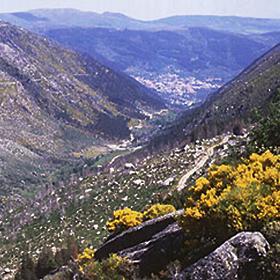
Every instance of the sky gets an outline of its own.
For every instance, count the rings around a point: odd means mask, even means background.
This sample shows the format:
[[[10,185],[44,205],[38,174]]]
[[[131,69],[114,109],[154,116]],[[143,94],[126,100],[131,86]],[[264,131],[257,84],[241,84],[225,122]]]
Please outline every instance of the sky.
[[[161,18],[174,15],[228,15],[273,18],[280,18],[280,0],[0,0],[0,12],[5,12],[26,11],[31,9],[46,8],[73,8],[87,11],[100,12],[110,11],[111,12],[119,12],[135,18],[147,20]]]

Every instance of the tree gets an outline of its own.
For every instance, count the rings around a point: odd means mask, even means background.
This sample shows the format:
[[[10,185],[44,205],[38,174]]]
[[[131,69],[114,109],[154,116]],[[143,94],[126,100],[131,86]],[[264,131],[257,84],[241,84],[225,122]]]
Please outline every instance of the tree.
[[[274,98],[266,109],[264,113],[258,112],[257,120],[255,128],[252,130],[251,137],[252,141],[251,145],[255,145],[258,147],[271,148],[279,148],[280,144],[280,90],[278,90]]]

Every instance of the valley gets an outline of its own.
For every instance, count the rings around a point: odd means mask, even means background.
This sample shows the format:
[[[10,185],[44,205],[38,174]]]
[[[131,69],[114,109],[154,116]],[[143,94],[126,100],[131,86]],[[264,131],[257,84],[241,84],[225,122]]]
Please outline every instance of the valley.
[[[186,108],[193,104],[198,104],[204,101],[208,95],[230,80],[258,57],[278,42],[277,36],[270,41],[260,35],[257,40],[254,35],[247,35],[231,33],[203,28],[189,28],[185,30],[140,31],[130,30],[121,30],[98,28],[79,28],[53,29],[43,33],[48,37],[57,41],[63,45],[88,54],[108,65],[133,77],[146,86],[160,93],[166,101],[177,107]]]
[[[143,112],[148,112],[152,115],[166,107],[164,102],[157,94],[153,93],[136,81],[120,73],[115,72],[89,57],[64,49],[42,37],[4,22],[0,22],[0,85],[1,93],[0,100],[1,160],[3,167],[1,171],[1,192],[6,193],[11,189],[26,190],[27,186],[34,188],[38,185],[47,184],[55,171],[64,165],[81,165],[83,161],[82,156],[93,157],[112,151],[110,144],[119,144],[124,140],[130,138],[131,131],[128,126],[129,120],[139,121],[147,118]]]
[[[239,72],[272,47],[279,42],[279,34],[280,24],[279,20],[263,20],[247,18],[217,17],[205,16],[173,17],[155,21],[140,21],[120,14],[108,13],[100,14],[68,9],[64,10],[36,10],[24,13],[2,14],[0,18],[43,35],[58,42],[63,46],[85,53],[102,63],[118,71],[124,72],[158,93],[175,108],[186,108],[204,101],[207,96],[236,76]],[[68,20],[72,17],[77,19],[73,22]]]
[[[177,74],[172,74],[171,73],[156,75],[149,74],[142,76],[133,76],[135,79],[147,87],[155,90],[161,93],[161,96],[171,104],[172,106],[182,108],[190,108],[193,106],[204,102],[207,96],[222,86],[223,82],[220,78],[208,78],[205,80],[199,80],[194,77],[187,77],[185,78],[181,77]]]
[[[251,18],[214,16],[177,16],[148,21],[134,19],[119,13],[104,13],[84,12],[73,9],[44,9],[24,12],[0,13],[0,280],[129,280],[152,279],[224,280],[231,279],[277,280],[279,275],[280,197],[280,47],[279,40],[280,20]]]

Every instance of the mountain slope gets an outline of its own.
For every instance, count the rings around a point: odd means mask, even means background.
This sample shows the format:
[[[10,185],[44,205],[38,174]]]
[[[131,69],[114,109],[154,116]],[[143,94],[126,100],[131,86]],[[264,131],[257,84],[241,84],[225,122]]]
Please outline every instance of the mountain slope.
[[[148,110],[152,111],[164,108],[164,104],[156,94],[150,92],[134,80],[120,73],[115,72],[97,62],[90,57],[66,50],[42,37],[33,34],[4,22],[0,22],[0,116],[1,175],[5,179],[7,175],[13,179],[20,181],[12,175],[17,169],[19,174],[27,172],[31,174],[37,166],[39,169],[53,160],[68,160],[72,153],[88,147],[100,144],[104,139],[111,140],[129,137],[128,120],[133,119],[144,119],[143,110]],[[22,161],[22,165],[16,165]]]
[[[255,39],[247,36],[202,28],[191,28],[185,31],[159,31],[153,32],[149,31],[119,30],[103,28],[65,28],[46,31],[45,35],[57,41],[63,45],[88,54],[107,65],[125,72],[148,86],[161,92],[163,96],[174,104],[203,99],[206,95],[231,79],[258,57],[278,42],[277,35],[274,41],[272,33],[269,39],[259,36]]]
[[[272,49],[252,64],[233,80],[227,84],[209,98],[202,106],[189,111],[182,116],[176,123],[164,131],[160,136],[155,139],[149,148],[158,150],[159,146],[165,147],[171,145],[193,141],[197,139],[208,138],[229,131],[233,131],[238,134],[243,127],[253,123],[254,113],[256,109],[260,110],[265,107],[276,94],[279,94],[280,82],[280,44]]]
[[[194,72],[201,72],[201,76],[214,74],[218,70],[222,71],[223,76],[232,76],[227,72],[232,72],[240,70],[261,54],[267,48],[266,45],[236,34],[227,33],[214,31],[209,29],[196,28],[192,28],[184,32],[161,31],[155,32],[103,29],[89,29],[76,28],[72,29],[63,29],[51,30],[46,33],[47,36],[67,46],[89,54],[95,57],[102,57],[102,60],[110,62],[119,69],[128,73],[135,74],[142,71],[159,73],[166,72],[168,68],[173,68],[185,74],[191,74]]]
[[[207,95],[211,93],[235,76],[255,59],[279,42],[279,37],[277,32],[280,28],[280,21],[275,19],[262,19],[231,17],[207,16],[180,16],[151,21],[143,21],[131,18],[119,13],[105,13],[101,14],[70,9],[44,9],[25,12],[6,14],[0,14],[0,18],[42,34],[57,41],[67,47],[88,54],[102,63],[115,69],[123,71],[153,90],[159,91],[164,99],[176,106],[185,108],[204,101]],[[268,31],[268,34],[261,34]]]

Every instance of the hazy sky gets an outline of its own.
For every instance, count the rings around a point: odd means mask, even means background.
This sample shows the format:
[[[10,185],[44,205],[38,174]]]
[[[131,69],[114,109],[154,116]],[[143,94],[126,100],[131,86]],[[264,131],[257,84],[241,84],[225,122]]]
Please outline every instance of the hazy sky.
[[[280,18],[280,0],[0,0],[0,12],[24,11],[27,10],[41,8],[75,8],[83,10],[99,12],[109,11],[116,12],[120,12],[133,17],[141,19],[151,19],[164,17],[172,15],[186,14],[229,15],[260,17]]]

